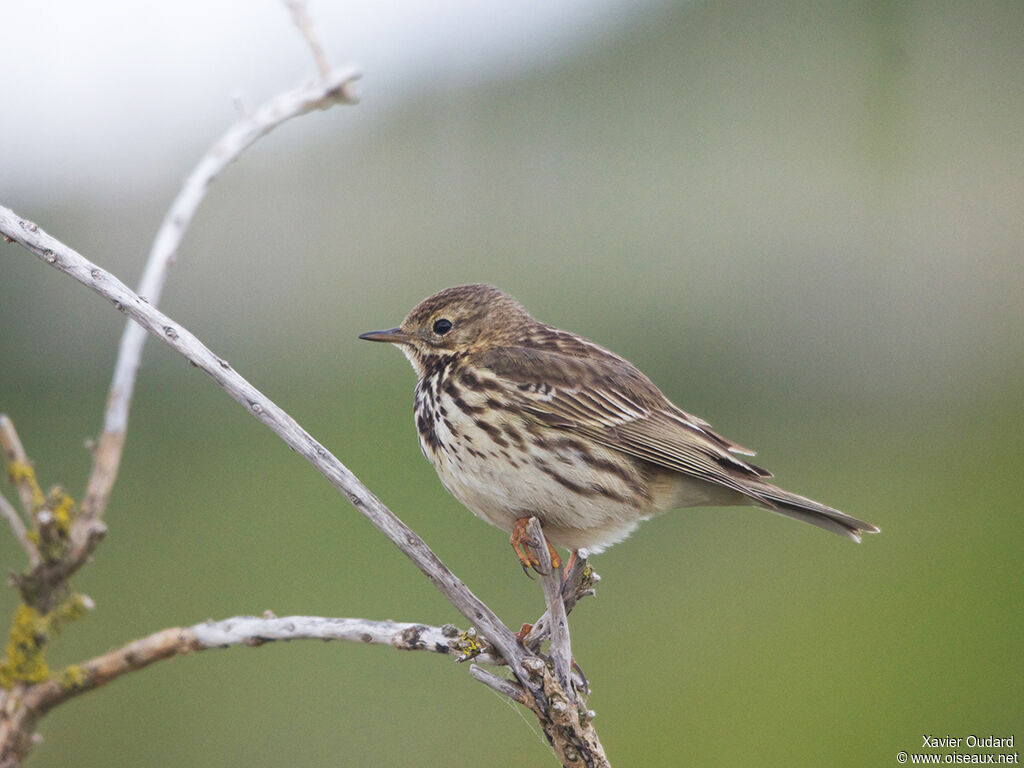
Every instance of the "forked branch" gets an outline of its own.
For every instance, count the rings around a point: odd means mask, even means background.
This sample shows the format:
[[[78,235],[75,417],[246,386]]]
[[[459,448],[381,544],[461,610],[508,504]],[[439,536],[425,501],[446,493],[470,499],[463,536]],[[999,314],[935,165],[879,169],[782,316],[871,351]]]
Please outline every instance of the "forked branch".
[[[155,307],[158,303],[170,268],[175,262],[181,242],[211,183],[253,143],[292,118],[339,104],[353,104],[357,102],[356,82],[360,74],[353,68],[332,70],[303,3],[298,0],[286,0],[294,21],[310,47],[319,73],[317,78],[274,97],[252,113],[243,113],[209,149],[190,173],[166,214],[152,245],[137,292]],[[82,522],[101,518],[116,476],[122,453],[131,401],[146,335],[145,331],[135,323],[127,322],[123,334],[108,397],[103,429],[94,452],[94,466],[82,505]]]
[[[516,636],[437,558],[430,548],[312,436],[183,327],[155,308],[183,237],[211,182],[253,142],[290,118],[339,103],[355,103],[355,70],[333,71],[301,0],[285,0],[314,57],[319,78],[272,99],[252,114],[245,111],[198,163],[175,199],[155,238],[137,294],[109,273],[6,208],[0,207],[0,233],[104,297],[130,319],[122,336],[102,431],[94,449],[94,464],[79,513],[72,520],[65,547],[58,558],[43,557],[37,540],[47,534],[46,508],[18,439],[1,439],[8,465],[28,468],[14,475],[31,533],[12,505],[0,495],[0,512],[27,553],[31,570],[17,581],[27,602],[43,613],[53,608],[49,592],[66,596],[67,578],[85,563],[106,532],[102,519],[122,455],[132,395],[147,332],[161,339],[210,376],[238,402],[310,462],[413,562],[473,626],[463,634],[453,627],[314,617],[246,617],[164,630],[66,670],[57,677],[33,684],[19,683],[0,695],[0,768],[15,764],[28,752],[36,721],[52,707],[128,672],[183,653],[234,644],[257,645],[274,640],[311,638],[383,643],[402,649],[452,653],[456,660],[474,659],[479,663],[507,663],[516,679],[507,680],[472,664],[471,676],[534,711],[563,765],[605,766],[609,765],[574,685],[566,614],[597,580],[583,558],[575,560],[563,583],[557,572],[544,578],[547,610],[523,639]],[[550,663],[539,655],[542,643],[550,635]]]
[[[188,330],[141,298],[111,274],[5,207],[0,206],[0,232],[22,245],[46,263],[71,277],[110,301],[114,306],[206,373],[234,399],[309,462],[420,569],[463,616],[489,639],[507,661],[519,680],[538,702],[544,702],[542,687],[523,672],[522,662],[531,656],[518,642],[514,634],[442,563],[421,538],[380,501],[350,470],[278,406],[232,368],[228,362],[216,355]]]
[[[599,740],[574,695],[568,694],[542,658],[527,650],[510,629],[446,567],[421,538],[382,503],[351,471],[286,413],[198,340],[192,333],[131,291],[117,278],[5,207],[0,206],[0,232],[38,256],[41,260],[98,293],[156,337],[186,357],[196,367],[204,371],[233,398],[307,460],[412,561],[461,614],[486,637],[509,666],[564,764],[607,765]]]

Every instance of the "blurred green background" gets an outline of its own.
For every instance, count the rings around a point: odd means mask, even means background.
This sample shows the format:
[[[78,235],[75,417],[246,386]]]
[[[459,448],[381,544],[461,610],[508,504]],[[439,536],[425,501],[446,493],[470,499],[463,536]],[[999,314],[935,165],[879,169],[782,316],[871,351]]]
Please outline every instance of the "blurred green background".
[[[1024,3],[749,3],[648,4],[570,54],[479,83],[428,80],[385,108],[374,106],[373,73],[368,73],[365,105],[308,116],[271,134],[217,181],[186,239],[162,306],[313,432],[418,533],[513,628],[541,613],[541,588],[521,575],[502,533],[475,519],[445,492],[417,448],[411,412],[413,373],[399,352],[356,341],[358,332],[397,324],[418,299],[448,285],[486,280],[517,296],[539,319],[583,333],[634,361],[676,402],[758,453],[780,483],[882,526],[861,545],[752,509],[694,510],[663,515],[593,561],[604,580],[572,617],[573,653],[589,677],[599,733],[614,765],[892,766],[897,750],[920,751],[921,734],[1024,736],[1024,582],[1021,575],[1024,438]],[[160,628],[241,614],[314,614],[464,624],[418,572],[307,465],[182,359],[155,343],[145,353],[122,470],[107,513],[110,535],[75,583],[98,607],[56,643],[53,665],[82,660]],[[47,717],[31,766],[311,765],[534,766],[555,764],[535,724],[442,657],[347,644],[306,643],[214,651],[159,664],[64,705]],[[60,483],[79,497],[90,465],[83,441],[97,432],[123,318],[102,301],[13,245],[0,245],[0,408],[13,419],[45,485]],[[181,164],[168,176],[100,198],[70,184],[35,202],[0,200],[133,284],[164,210],[206,140],[173,149]],[[24,567],[9,535],[0,535],[3,570]],[[0,616],[16,605],[5,590]]]

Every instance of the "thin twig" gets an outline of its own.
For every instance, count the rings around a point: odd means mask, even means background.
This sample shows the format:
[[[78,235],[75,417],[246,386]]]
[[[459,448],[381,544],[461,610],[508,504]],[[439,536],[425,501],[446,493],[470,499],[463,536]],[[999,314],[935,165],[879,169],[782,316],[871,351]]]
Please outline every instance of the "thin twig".
[[[247,148],[260,138],[290,119],[318,109],[326,109],[336,104],[356,104],[355,82],[360,75],[353,68],[322,73],[319,79],[275,96],[253,113],[241,115],[206,153],[189,175],[167,213],[155,238],[137,292],[154,306],[158,303],[170,267],[174,262],[180,244],[211,182]],[[75,573],[87,560],[107,531],[102,519],[119,467],[123,451],[129,411],[146,334],[137,324],[128,322],[123,333],[107,402],[103,429],[93,449],[93,466],[78,514],[71,528],[68,547],[60,562],[46,565],[47,572],[39,575],[41,583],[54,583]],[[307,14],[304,36],[316,38]]]
[[[600,581],[600,576],[589,567],[587,550],[581,549],[577,553],[564,577],[562,588],[562,601],[567,615],[571,613],[578,601],[584,597],[595,595],[594,585]],[[541,645],[550,634],[549,629],[550,622],[549,615],[546,609],[542,616],[534,622],[532,628],[524,640],[524,645],[530,650],[534,652],[538,651]]]
[[[27,455],[10,418],[5,414],[0,414],[0,450],[12,480],[18,491],[26,518],[30,522],[37,507],[43,503],[43,497]]]
[[[0,513],[8,522],[15,537],[27,554],[30,565],[34,567],[41,561],[40,556],[34,544],[29,540],[24,522],[21,519],[13,505],[0,493]]]
[[[175,261],[180,244],[212,181],[257,140],[285,122],[316,109],[325,109],[337,104],[353,104],[358,101],[354,85],[360,74],[352,68],[332,72],[326,65],[326,57],[317,40],[312,22],[301,0],[289,0],[287,4],[300,30],[310,46],[320,74],[319,80],[277,95],[253,113],[244,112],[210,148],[189,175],[170,207],[153,242],[137,292],[155,307],[158,303],[170,268]],[[103,430],[94,451],[94,466],[88,482],[80,516],[83,526],[102,516],[120,464],[131,401],[146,335],[138,325],[128,322],[123,333],[108,398]],[[83,536],[72,536],[75,543],[82,544]]]
[[[169,209],[154,240],[137,292],[154,306],[158,304],[169,269],[173,265],[181,242],[211,182],[247,148],[260,138],[288,120],[316,109],[325,109],[336,104],[356,104],[354,84],[359,75],[353,68],[328,73],[320,79],[276,96],[253,113],[241,116],[206,153],[188,177]],[[116,476],[122,454],[129,410],[146,334],[137,324],[129,322],[123,333],[108,398],[103,430],[94,453],[94,465],[83,501],[80,519],[84,522],[101,518]]]
[[[134,293],[117,278],[7,208],[0,206],[0,231],[39,257],[41,261],[63,272],[113,303],[116,307],[210,376],[234,399],[308,461],[419,568],[456,609],[494,645],[542,711],[546,710],[546,697],[540,684],[529,676],[523,666],[525,659],[537,659],[520,645],[511,630],[448,569],[419,536],[395,515],[343,464],[278,406],[234,370],[229,363],[213,353],[189,331]]]
[[[330,62],[316,32],[304,0],[285,0],[285,4],[289,8],[294,23],[301,33],[309,46],[321,78],[326,79],[330,73]]]
[[[521,686],[517,684],[490,672],[473,663],[470,667],[470,676],[494,690],[518,703],[528,707],[529,700]]]
[[[567,616],[562,597],[562,571],[553,567],[550,552],[546,543],[539,520],[535,517],[531,517],[527,526],[527,531],[534,540],[539,543],[535,550],[540,561],[540,572],[550,625],[550,637],[549,654],[553,663],[556,678],[559,684],[570,697],[574,697],[574,690],[570,679],[572,658]]]

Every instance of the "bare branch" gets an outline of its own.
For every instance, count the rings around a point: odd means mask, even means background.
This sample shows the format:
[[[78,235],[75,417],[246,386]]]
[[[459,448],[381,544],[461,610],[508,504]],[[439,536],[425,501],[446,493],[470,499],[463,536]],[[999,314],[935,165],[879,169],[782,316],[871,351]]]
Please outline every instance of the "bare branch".
[[[506,679],[492,673],[473,663],[470,667],[470,676],[501,694],[524,706],[530,707],[530,701],[521,686]]]
[[[316,109],[326,109],[336,104],[356,104],[355,82],[359,76],[353,68],[320,74],[322,78],[276,96],[251,114],[242,114],[201,159],[184,183],[168,211],[154,240],[137,292],[155,307],[158,303],[169,269],[174,262],[182,239],[213,180],[257,140],[288,120]],[[146,334],[138,325],[128,322],[123,334],[108,398],[103,430],[94,453],[94,465],[83,501],[81,517],[84,524],[93,519],[101,518],[117,473],[122,453],[129,410]]]
[[[0,232],[37,255],[43,262],[63,272],[113,303],[116,307],[210,376],[234,399],[308,461],[366,517],[406,555],[465,618],[490,640],[543,711],[546,700],[542,687],[525,672],[521,663],[532,656],[518,642],[511,630],[445,566],[420,537],[394,514],[334,456],[286,413],[205,346],[190,332],[137,295],[114,276],[8,209],[0,205]]]
[[[336,104],[356,102],[355,84],[358,74],[352,69],[322,73],[320,78],[274,97],[252,114],[244,113],[206,153],[188,177],[169,209],[155,238],[140,282],[139,293],[153,305],[157,303],[183,237],[213,180],[248,147],[272,130],[290,119],[317,109],[326,109]],[[93,466],[79,511],[69,531],[67,548],[58,561],[42,563],[35,561],[30,579],[21,581],[40,588],[39,601],[45,606],[47,594],[82,567],[107,532],[102,517],[121,462],[130,406],[146,334],[137,324],[128,321],[122,337],[108,398],[103,430],[93,449]],[[7,440],[9,420],[0,424],[0,439],[10,450],[9,465],[18,468],[13,474],[25,506],[30,515],[42,503],[43,499],[16,435]],[[315,40],[311,20],[304,14],[306,40]],[[304,13],[304,9],[293,9],[292,14]]]
[[[36,566],[40,561],[39,553],[28,537],[26,527],[14,506],[0,493],[0,513],[8,522],[15,537],[27,554],[29,562],[32,567]]]
[[[302,639],[343,640],[368,644],[383,644],[402,650],[419,650],[447,654],[456,649],[460,631],[452,626],[436,627],[422,624],[387,621],[376,621],[358,618],[332,618],[301,616],[283,617],[251,617],[241,616],[221,621],[198,624],[190,628],[200,648],[222,647],[235,644],[258,645],[271,641]]]
[[[458,641],[458,630],[452,627],[436,627],[420,624],[360,619],[299,616],[260,618],[246,615],[219,621],[211,621],[184,628],[175,627],[162,630],[78,665],[71,666],[55,678],[27,689],[23,697],[24,705],[38,717],[67,700],[108,683],[124,674],[142,669],[158,661],[191,652],[237,645],[256,647],[270,642],[307,639],[347,641],[370,644],[384,644],[399,650],[421,650],[447,654],[454,650]]]
[[[600,576],[589,566],[587,549],[580,549],[570,563],[562,585],[562,597],[566,614],[571,613],[579,599],[596,594],[593,587],[600,580]],[[524,646],[534,652],[538,651],[542,643],[550,634],[549,630],[550,620],[547,611],[535,622],[524,640]]]
[[[563,764],[607,765],[599,742],[569,680],[570,653],[561,582],[556,575],[544,581],[554,660],[550,665],[520,644],[514,634],[438,559],[421,538],[405,525],[341,463],[285,413],[184,328],[155,308],[180,244],[210,183],[252,143],[290,118],[339,103],[355,103],[355,71],[333,72],[301,0],[285,0],[316,61],[320,79],[278,96],[251,114],[246,110],[199,162],[175,199],[155,239],[136,295],[115,277],[7,209],[0,206],[0,232],[107,299],[131,319],[122,337],[102,431],[94,452],[94,464],[80,512],[74,520],[66,550],[57,562],[36,562],[31,573],[21,580],[22,595],[43,594],[37,602],[49,611],[47,592],[66,588],[66,578],[82,566],[106,531],[102,518],[121,460],[131,400],[146,332],[154,334],[211,377],[236,400],[317,468],[379,531],[388,537],[480,632],[480,639],[452,628],[350,619],[242,617],[185,628],[169,628],[65,671],[59,677],[33,685],[17,683],[0,701],[0,766],[17,763],[27,752],[37,719],[54,706],[82,692],[103,685],[125,673],[183,653],[234,644],[259,645],[269,641],[309,637],[389,644],[394,648],[452,653],[452,658],[508,664],[519,684],[490,674],[473,665],[472,676],[535,712]],[[27,461],[16,458],[20,478],[33,483],[18,486],[31,516],[44,503]],[[40,515],[36,531],[42,535],[47,530]]]
[[[366,644],[383,644],[399,650],[417,650],[452,655],[456,661],[465,635],[452,625],[437,627],[416,623],[302,616],[278,617],[269,614],[264,617],[240,616],[220,621],[210,621],[184,628],[174,627],[162,630],[80,664],[69,666],[54,678],[32,686],[19,685],[6,696],[0,696],[0,766],[16,765],[31,747],[30,737],[39,719],[50,710],[72,698],[105,685],[125,674],[143,669],[156,662],[192,652],[238,645],[256,647],[270,642],[308,639],[341,640]],[[470,674],[527,705],[526,693],[515,684],[486,673],[474,664]]]
[[[194,637],[189,629],[175,627],[163,630],[97,657],[82,664],[69,667],[61,675],[27,689],[23,698],[23,705],[38,717],[44,714],[55,706],[71,698],[104,685],[125,673],[144,668],[157,661],[198,649]]]
[[[556,678],[559,684],[571,698],[575,698],[574,691],[570,678],[572,659],[567,617],[562,597],[562,571],[553,567],[550,552],[543,534],[541,525],[536,517],[531,517],[527,525],[527,531],[533,539],[540,543],[536,548],[540,564],[540,572],[550,625],[550,637],[549,654],[552,660]]]
[[[316,32],[304,0],[284,0],[291,13],[293,21],[305,39],[311,50],[316,65],[321,78],[326,80],[330,73],[330,64],[328,58]]]

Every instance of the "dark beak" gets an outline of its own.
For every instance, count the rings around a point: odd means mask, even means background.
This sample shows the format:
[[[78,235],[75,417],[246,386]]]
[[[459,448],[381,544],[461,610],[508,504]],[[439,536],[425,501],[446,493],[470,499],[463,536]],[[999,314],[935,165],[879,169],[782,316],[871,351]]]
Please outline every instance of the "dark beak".
[[[361,334],[358,339],[396,344],[410,343],[410,336],[397,327],[388,330],[372,331]]]

